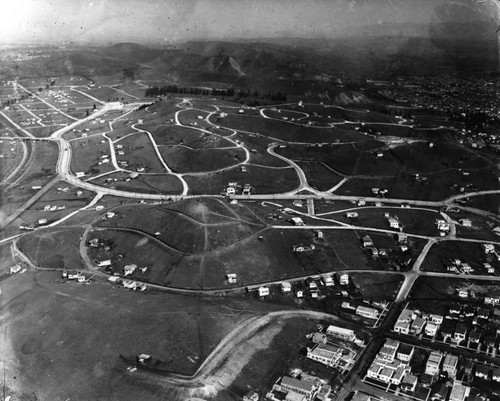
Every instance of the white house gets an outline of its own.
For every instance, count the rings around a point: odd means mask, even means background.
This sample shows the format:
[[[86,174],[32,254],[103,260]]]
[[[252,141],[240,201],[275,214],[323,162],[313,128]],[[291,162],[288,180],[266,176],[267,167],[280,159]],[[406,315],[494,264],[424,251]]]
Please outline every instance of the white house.
[[[258,293],[259,297],[263,297],[269,295],[269,287],[262,286],[258,288]]]
[[[130,275],[137,269],[137,265],[135,264],[129,264],[131,265],[127,265],[123,268],[124,274],[125,276]]]
[[[389,216],[388,221],[390,228],[400,229],[400,224],[398,219],[391,217],[390,218]]]
[[[377,319],[379,314],[378,310],[373,308],[362,306],[358,306],[356,309],[356,314],[357,314],[364,317],[372,319]]]
[[[322,281],[324,285],[325,286],[327,287],[334,286],[334,282],[332,276],[330,275],[326,275],[322,277]]]
[[[109,259],[107,260],[99,261],[97,264],[98,267],[102,267],[111,266],[111,260]]]
[[[350,341],[354,341],[356,337],[355,333],[352,329],[348,329],[341,327],[331,325],[327,327],[326,332],[329,336],[330,335],[346,340]]]
[[[227,274],[226,277],[229,284],[232,284],[237,283],[237,275],[233,273],[229,273],[231,274]]]
[[[291,284],[290,283],[285,281],[280,283],[280,289],[282,293],[287,293],[291,292],[292,288]]]

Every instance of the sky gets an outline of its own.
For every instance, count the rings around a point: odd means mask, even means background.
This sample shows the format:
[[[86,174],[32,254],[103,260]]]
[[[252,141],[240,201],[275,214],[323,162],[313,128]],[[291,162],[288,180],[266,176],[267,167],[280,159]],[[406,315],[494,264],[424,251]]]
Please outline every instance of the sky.
[[[152,41],[169,43],[180,40],[207,38],[211,39],[254,38],[285,36],[330,38],[353,32],[359,27],[368,25],[383,26],[392,23],[400,23],[402,27],[411,23],[421,23],[424,34],[426,24],[444,16],[436,16],[435,7],[440,4],[457,4],[464,9],[473,9],[478,5],[484,9],[486,4],[490,5],[489,11],[481,11],[478,18],[497,18],[498,0],[0,0],[0,43],[64,41],[83,42],[89,41],[116,42],[132,41],[141,42]],[[455,15],[446,15],[445,18],[463,18]]]

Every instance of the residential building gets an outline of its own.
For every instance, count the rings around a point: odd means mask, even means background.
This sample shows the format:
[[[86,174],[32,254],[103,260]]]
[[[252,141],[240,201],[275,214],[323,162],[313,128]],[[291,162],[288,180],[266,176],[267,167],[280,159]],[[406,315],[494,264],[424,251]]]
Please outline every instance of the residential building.
[[[342,348],[337,347],[332,345],[319,343],[312,347],[307,349],[307,358],[314,360],[330,367],[335,367],[339,362],[343,352]]]
[[[407,374],[409,375],[406,375],[401,383],[401,389],[405,391],[411,392],[415,391],[415,390],[418,380],[416,376],[412,374]]]
[[[249,390],[243,397],[243,401],[259,401],[259,394],[252,390]]]
[[[447,354],[444,359],[443,366],[443,371],[448,373],[448,376],[454,379],[457,373],[458,362],[458,358],[456,355],[448,354]]]
[[[258,295],[259,297],[263,297],[269,295],[269,287],[262,286],[258,288]]]
[[[410,330],[412,334],[418,335],[422,332],[426,322],[425,321],[425,320],[420,317],[418,317],[412,322],[411,327],[411,329]]]
[[[231,273],[226,275],[228,283],[231,284],[237,283],[237,275],[235,273]]]
[[[463,323],[461,322],[457,324],[456,327],[454,334],[454,340],[459,344],[465,340],[467,333],[467,326]]]
[[[326,275],[322,277],[322,279],[323,285],[327,287],[334,286],[334,282],[332,276],[330,275]]]
[[[449,401],[465,401],[465,400],[468,396],[470,392],[470,387],[462,385],[461,383],[457,382],[455,382],[453,386],[449,397]]]
[[[440,369],[441,362],[443,358],[443,356],[441,352],[437,351],[432,351],[429,356],[426,365],[425,373],[429,375],[433,376],[439,373]]]
[[[489,380],[489,372],[490,368],[486,365],[482,364],[478,364],[476,365],[475,376],[477,377],[484,380]]]
[[[434,337],[436,334],[439,326],[433,323],[429,322],[428,322],[425,327],[425,335],[426,335],[430,337]]]
[[[469,334],[469,341],[474,344],[478,344],[480,341],[482,332],[480,328],[478,327],[476,327],[472,329]]]
[[[281,282],[280,285],[280,289],[282,293],[287,293],[291,292],[292,288],[291,284],[288,282]]]
[[[370,236],[366,235],[362,237],[362,243],[363,247],[373,247],[374,245],[373,241]]]
[[[414,351],[414,347],[408,344],[400,344],[400,345],[397,350],[397,359],[398,359],[404,362],[410,362],[411,358],[413,357]]]
[[[410,333],[410,329],[411,323],[406,321],[401,322],[398,320],[394,326],[394,331],[400,334],[404,334],[408,335]]]
[[[443,320],[443,316],[441,315],[436,314],[432,314],[429,316],[432,323],[439,325],[442,324]]]
[[[356,335],[352,329],[348,329],[332,325],[331,325],[326,329],[326,333],[333,336],[346,340],[350,341],[354,341],[356,339]]]
[[[364,317],[372,319],[377,319],[379,314],[378,310],[373,308],[362,306],[358,306],[356,309],[356,314],[357,314]]]
[[[492,379],[497,382],[500,382],[500,368],[494,368],[492,372]]]
[[[387,219],[390,227],[391,228],[399,229],[400,227],[399,220],[395,218],[391,217],[390,217]]]
[[[448,319],[444,319],[443,323],[441,326],[441,334],[443,338],[443,341],[447,341],[448,338],[452,338],[454,335],[455,329],[457,322],[456,320]]]
[[[280,383],[279,388],[280,386],[281,391],[297,393],[306,396],[306,400],[312,400],[316,391],[316,386],[309,382],[292,378],[287,376],[283,376]]]

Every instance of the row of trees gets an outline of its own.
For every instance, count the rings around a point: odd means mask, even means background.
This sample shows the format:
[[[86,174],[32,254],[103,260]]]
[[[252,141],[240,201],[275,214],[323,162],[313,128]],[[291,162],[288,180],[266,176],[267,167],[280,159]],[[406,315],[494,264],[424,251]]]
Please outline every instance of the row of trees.
[[[145,96],[150,97],[166,96],[168,94],[183,94],[230,97],[237,101],[241,101],[243,99],[262,99],[269,100],[273,102],[286,102],[287,98],[287,94],[284,92],[279,92],[260,93],[256,90],[244,89],[236,90],[233,88],[221,89],[211,88],[213,89],[194,87],[179,87],[176,85],[161,86],[163,87],[153,86],[146,89]]]

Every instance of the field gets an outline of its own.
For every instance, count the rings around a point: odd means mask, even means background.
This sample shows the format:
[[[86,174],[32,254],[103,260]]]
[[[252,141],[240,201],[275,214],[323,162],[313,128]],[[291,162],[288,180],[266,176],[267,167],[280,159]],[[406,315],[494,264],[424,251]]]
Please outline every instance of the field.
[[[78,253],[78,249],[80,242],[80,238],[83,232],[83,228],[63,228],[59,229],[45,229],[27,234],[21,237],[18,244],[20,250],[28,256],[38,266],[46,268],[65,269],[80,269],[85,268]]]
[[[315,143],[354,142],[358,142],[362,143],[367,142],[376,142],[372,139],[356,132],[335,128],[328,128],[308,126],[259,117],[239,115],[229,115],[216,124],[224,127],[244,131],[248,131],[258,133],[268,137],[273,140],[285,141],[303,143]]]
[[[245,161],[245,154],[244,150],[233,145],[229,148],[225,149],[190,149],[182,146],[170,147],[161,147],[160,150],[161,155],[173,171],[180,173],[186,173],[209,172],[214,170],[218,170],[232,166]]]
[[[252,193],[264,194],[268,193],[285,192],[295,189],[299,186],[299,180],[294,169],[290,168],[286,169],[275,169],[256,166],[247,166],[247,172],[242,172],[237,168],[214,173],[192,174],[185,174],[184,177],[190,188],[189,194],[197,195],[200,194],[219,194],[224,191],[229,182],[236,182],[240,185],[248,183],[253,187]]]
[[[104,101],[110,102],[111,101],[125,101],[132,100],[133,98],[111,87],[107,86],[97,86],[99,87],[94,87],[90,89],[82,88],[79,90],[93,96]]]
[[[114,188],[120,190],[151,194],[178,194],[182,193],[182,183],[176,176],[169,174],[143,174],[134,179],[130,179],[130,174],[125,172],[115,172],[92,180],[91,182],[104,187]],[[113,180],[109,182],[106,180]]]
[[[20,162],[22,158],[23,154],[23,145],[19,141],[13,140],[2,139],[0,142],[0,179],[7,176]]]
[[[470,199],[470,205],[474,207],[489,211],[496,214],[500,214],[500,195],[496,194],[491,194],[489,195],[484,195],[472,197]]]
[[[193,129],[179,126],[173,124],[160,126],[156,125],[145,125],[139,125],[138,128],[142,128],[151,132],[158,146],[167,146],[182,145],[189,148],[200,149],[224,147],[231,147],[235,144],[219,136]]]
[[[147,353],[166,362],[172,371],[191,374],[223,337],[249,316],[276,308],[256,301],[195,297],[152,292],[139,293],[112,286],[100,279],[89,285],[61,282],[60,273],[36,272],[15,276],[3,282],[1,304],[5,323],[9,328],[2,350],[5,358],[12,362],[8,365],[6,389],[22,387],[24,395],[17,394],[15,399],[28,399],[34,395],[39,399],[75,400],[106,399],[135,400],[139,399],[180,401],[186,399],[186,394],[181,395],[177,389],[144,381],[139,375],[128,375],[125,370],[127,366],[119,358],[119,354],[132,357],[142,353]]]
[[[445,300],[452,301],[464,301],[458,295],[457,288],[467,288],[473,290],[478,298],[479,297],[498,294],[498,285],[493,283],[489,284],[487,282],[475,280],[471,277],[458,277],[454,278],[446,277],[431,277],[421,276],[416,281],[410,293],[409,298],[414,301],[426,300],[433,301],[431,300],[441,301]],[[472,303],[473,300],[469,298],[469,303]]]
[[[157,173],[161,173],[166,171],[165,168],[157,156],[153,145],[149,137],[149,135],[143,132],[138,132],[132,135],[129,135],[115,142],[114,147],[118,144],[123,145],[123,150],[126,155],[117,155],[117,161],[127,161],[128,165],[125,169],[134,171],[143,166],[146,172]]]
[[[107,139],[100,135],[95,135],[90,137],[84,138],[71,142],[72,149],[71,168],[72,173],[83,172],[88,175],[95,175],[114,170],[112,163],[98,165],[99,161],[102,160],[101,156],[105,154],[110,155],[110,144]]]
[[[350,279],[359,291],[361,294],[364,300],[372,300],[376,302],[387,300],[392,300],[396,298],[399,289],[404,279],[403,275],[397,274],[390,274],[358,273],[350,273]]]
[[[450,171],[427,175],[428,179],[426,184],[418,183],[412,175],[401,175],[390,178],[352,178],[336,191],[336,194],[342,195],[373,196],[371,189],[374,188],[387,189],[388,191],[386,198],[392,198],[424,200],[442,200],[460,193],[460,187],[472,191],[473,189],[484,190],[498,189],[498,181],[495,175],[488,169],[471,171],[469,176],[464,176],[457,171]]]

